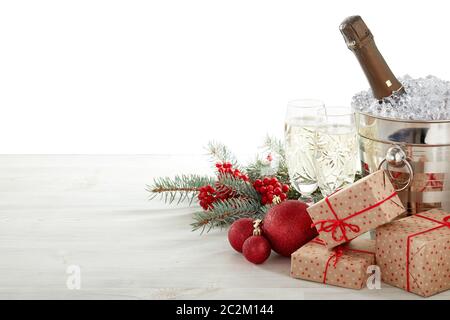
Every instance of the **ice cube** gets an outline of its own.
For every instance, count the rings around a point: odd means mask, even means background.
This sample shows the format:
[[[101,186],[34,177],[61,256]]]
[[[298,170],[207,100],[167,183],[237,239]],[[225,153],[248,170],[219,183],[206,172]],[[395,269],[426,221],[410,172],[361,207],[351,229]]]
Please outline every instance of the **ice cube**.
[[[408,94],[404,95],[397,95],[395,94],[380,101],[374,98],[371,90],[363,91],[356,94],[352,99],[351,105],[355,110],[377,116],[400,119],[417,120],[450,120],[450,82],[442,80],[435,76],[429,75],[424,78],[413,78],[408,75],[399,79]]]

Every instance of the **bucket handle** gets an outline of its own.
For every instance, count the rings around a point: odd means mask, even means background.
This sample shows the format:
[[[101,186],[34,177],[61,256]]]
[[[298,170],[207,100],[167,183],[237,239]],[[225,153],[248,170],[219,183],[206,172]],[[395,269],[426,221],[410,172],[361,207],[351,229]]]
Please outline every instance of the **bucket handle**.
[[[409,178],[406,184],[400,188],[394,191],[399,192],[406,190],[411,184],[414,176],[414,172],[412,167],[408,160],[405,152],[401,147],[396,145],[389,148],[386,154],[386,156],[381,162],[378,167],[378,170],[382,169],[383,166],[386,162],[386,169],[390,166],[394,167],[399,168],[406,166],[409,172]],[[390,171],[386,170],[390,177],[391,180],[395,180]]]

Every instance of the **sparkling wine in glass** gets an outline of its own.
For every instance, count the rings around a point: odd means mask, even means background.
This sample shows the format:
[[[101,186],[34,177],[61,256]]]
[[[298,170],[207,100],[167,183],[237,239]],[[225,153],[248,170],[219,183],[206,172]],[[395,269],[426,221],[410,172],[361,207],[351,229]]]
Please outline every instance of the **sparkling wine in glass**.
[[[319,187],[323,196],[328,196],[341,188],[354,182],[355,176],[357,169],[356,163],[357,149],[356,132],[354,122],[354,116],[350,108],[340,107],[327,107],[327,119],[317,128],[316,153],[315,157],[318,183]]]
[[[308,204],[312,204],[314,202],[311,194],[316,191],[318,186],[315,167],[316,131],[317,127],[325,121],[326,115],[324,103],[318,100],[295,100],[288,103],[286,116],[285,129],[285,143],[286,157],[290,180],[295,189],[301,194],[300,200]]]

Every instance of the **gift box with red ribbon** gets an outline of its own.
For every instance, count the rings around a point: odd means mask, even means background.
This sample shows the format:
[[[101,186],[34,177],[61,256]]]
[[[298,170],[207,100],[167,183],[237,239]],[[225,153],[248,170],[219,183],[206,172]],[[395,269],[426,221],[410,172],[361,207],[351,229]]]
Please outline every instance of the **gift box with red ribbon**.
[[[377,228],[377,247],[376,252],[377,262],[381,270],[382,280],[387,283],[422,296],[429,296],[450,289],[450,214],[438,209],[435,209],[408,217]]]
[[[375,264],[375,241],[367,239],[357,239],[347,244],[342,245],[329,250],[323,241],[316,237],[315,239],[306,244],[291,255],[291,276],[295,278],[355,289],[360,289],[366,285],[367,279],[370,275],[368,272],[368,267]]]
[[[392,184],[384,170],[379,170],[361,179],[349,186],[336,192],[308,208],[307,210],[322,240],[325,241],[327,247],[332,248],[353,239],[366,232],[391,221],[405,212],[405,209],[398,196]]]

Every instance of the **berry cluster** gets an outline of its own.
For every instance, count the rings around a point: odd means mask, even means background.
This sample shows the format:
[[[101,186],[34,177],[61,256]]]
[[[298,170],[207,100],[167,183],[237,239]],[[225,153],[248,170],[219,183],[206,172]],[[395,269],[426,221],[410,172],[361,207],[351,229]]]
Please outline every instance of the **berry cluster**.
[[[261,195],[261,201],[263,205],[281,202],[287,199],[287,193],[289,190],[289,186],[285,184],[281,184],[276,177],[270,178],[266,177],[262,180],[258,179],[254,181],[253,186]]]
[[[198,199],[199,201],[200,206],[205,210],[207,210],[213,207],[213,203],[217,200],[216,190],[211,186],[207,185],[200,188],[199,189]]]
[[[228,174],[232,175],[237,178],[241,179],[244,181],[249,181],[249,177],[245,174],[241,173],[240,170],[237,169],[233,169],[232,164],[228,162],[223,162],[225,163],[216,163],[216,167],[219,175]]]
[[[222,201],[230,198],[234,196],[234,192],[227,187],[222,185],[217,181],[214,189],[211,185],[202,186],[199,190],[198,198],[200,206],[205,210],[212,209],[213,207],[213,203],[217,201]],[[244,181],[249,181],[249,177],[245,174],[241,173],[240,170],[233,168],[231,163],[227,162],[222,163],[217,163],[216,166],[218,172],[217,174],[219,177],[226,174],[234,176],[236,178],[241,179]]]

